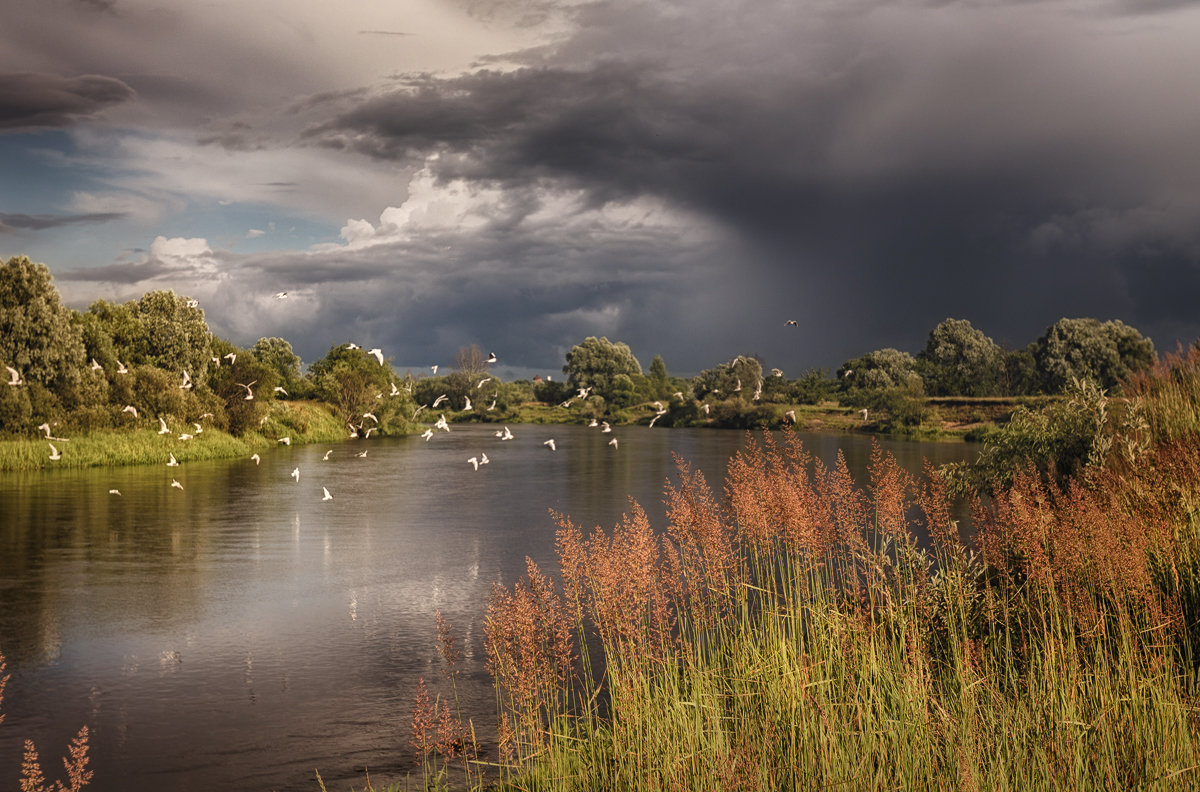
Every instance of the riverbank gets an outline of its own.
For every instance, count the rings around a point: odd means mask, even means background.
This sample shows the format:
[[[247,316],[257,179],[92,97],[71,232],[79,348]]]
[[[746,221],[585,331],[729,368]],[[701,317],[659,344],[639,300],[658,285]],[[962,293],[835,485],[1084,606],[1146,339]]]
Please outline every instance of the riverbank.
[[[167,433],[160,433],[161,424],[147,420],[139,428],[99,430],[60,438],[52,432],[50,438],[0,440],[0,471],[29,471],[66,467],[70,468],[151,464],[163,464],[171,456],[181,463],[202,460],[238,458],[265,451],[278,446],[284,437],[292,445],[340,441],[347,436],[342,422],[328,405],[318,402],[275,402],[258,429],[237,437],[221,430],[194,423],[170,422]],[[55,450],[59,459],[52,459]]]
[[[248,456],[274,447],[286,436],[293,445],[340,441],[346,437],[346,429],[332,406],[318,401],[277,401],[260,428],[238,437],[217,429],[175,422],[169,425],[170,433],[160,435],[158,423],[144,419],[140,428],[97,430],[64,438],[55,437],[0,440],[0,471],[24,471],[69,467],[159,464],[171,453],[180,462]],[[1036,397],[979,399],[927,399],[925,418],[916,426],[899,427],[833,401],[816,405],[770,404],[756,406],[753,413],[714,413],[711,417],[701,414],[676,424],[695,428],[739,429],[778,428],[793,424],[798,431],[816,433],[858,433],[930,441],[962,441],[986,427],[1004,423],[1018,406],[1028,404]],[[529,401],[499,417],[476,413],[448,416],[451,423],[474,420],[537,425],[576,424],[589,420],[578,413],[560,405]],[[606,418],[615,426],[647,426],[656,419],[657,407],[643,403]],[[51,444],[61,457],[51,460]]]

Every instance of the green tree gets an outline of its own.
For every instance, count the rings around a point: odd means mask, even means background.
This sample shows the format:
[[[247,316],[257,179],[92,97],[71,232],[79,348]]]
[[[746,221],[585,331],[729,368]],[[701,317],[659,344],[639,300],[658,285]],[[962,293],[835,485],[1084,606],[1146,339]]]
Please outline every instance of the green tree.
[[[573,388],[591,388],[593,395],[598,395],[617,406],[629,406],[635,394],[634,378],[641,378],[642,367],[627,344],[620,342],[612,342],[604,337],[589,337],[567,352],[563,370]]]
[[[60,402],[65,409],[72,409],[81,399],[82,370],[85,360],[81,324],[74,320],[74,312],[62,305],[48,268],[23,256],[11,258],[0,267],[0,364],[15,368],[28,386],[37,386],[52,395],[50,402]],[[34,409],[32,418],[48,417]],[[17,407],[17,414],[24,414],[24,408]]]
[[[921,382],[921,378],[915,367],[915,359],[910,354],[891,348],[885,348],[845,362],[839,369],[838,377],[844,392],[881,390],[905,385],[911,388],[915,384]]]
[[[1045,334],[1033,344],[1033,353],[1043,379],[1043,386],[1048,393],[1061,393],[1076,379],[1090,380],[1105,390],[1116,388],[1133,373],[1150,367],[1156,359],[1153,343],[1133,328],[1118,320],[1102,322],[1093,318],[1062,319],[1048,328]]]
[[[740,355],[713,368],[702,371],[696,380],[695,391],[697,399],[716,391],[721,398],[740,398],[750,402],[763,376],[762,362],[753,357]]]
[[[415,405],[408,393],[401,389],[397,395],[392,395],[391,385],[397,378],[389,364],[380,365],[376,358],[359,348],[352,349],[344,345],[336,345],[330,349],[326,356],[310,365],[308,372],[315,396],[336,406],[347,423],[352,425],[377,428],[382,435],[406,431]],[[366,413],[374,415],[378,422],[363,418]]]
[[[1000,393],[1005,371],[1004,353],[996,343],[965,320],[947,318],[931,331],[925,349],[918,355],[917,362],[927,392],[931,395],[993,396]]]
[[[133,362],[152,365],[176,374],[186,370],[195,385],[202,385],[210,358],[212,335],[202,311],[188,299],[171,291],[151,291],[134,301],[133,310],[143,329],[139,343],[134,349]]]
[[[256,359],[274,373],[277,385],[284,388],[290,398],[303,398],[308,388],[301,375],[301,359],[294,352],[290,343],[283,338],[273,337],[267,338],[259,338],[252,350]]]

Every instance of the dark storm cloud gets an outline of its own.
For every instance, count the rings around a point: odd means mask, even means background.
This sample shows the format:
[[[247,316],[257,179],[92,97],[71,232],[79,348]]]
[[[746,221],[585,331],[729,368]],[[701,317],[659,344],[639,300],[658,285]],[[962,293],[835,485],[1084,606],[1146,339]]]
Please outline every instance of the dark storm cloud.
[[[98,267],[89,267],[54,274],[57,280],[71,282],[89,282],[110,284],[116,286],[148,283],[154,279],[170,272],[170,268],[160,261],[152,259],[138,262],[124,262]],[[130,293],[130,297],[140,296],[140,291],[135,294]]]
[[[16,229],[42,230],[70,225],[89,223],[100,223],[120,219],[126,216],[122,213],[95,213],[71,215],[35,215],[6,213],[0,212],[0,233],[10,232]]]
[[[1200,173],[1192,150],[1200,128],[1200,105],[1184,76],[1200,67],[1189,39],[1197,21],[1183,18],[1179,27],[1122,22],[1110,4],[1091,15],[1051,2],[1003,5],[870,3],[847,8],[816,3],[799,10],[791,3],[689,4],[591,3],[578,10],[578,31],[553,52],[529,53],[527,67],[455,77],[415,76],[391,93],[369,98],[306,133],[310,142],[399,161],[439,151],[438,175],[515,187],[543,180],[586,191],[594,205],[651,195],[705,216],[758,247],[745,269],[746,292],[732,313],[804,310],[838,340],[806,341],[808,350],[765,340],[770,354],[802,357],[821,346],[846,356],[882,345],[919,349],[929,328],[947,316],[963,316],[995,336],[1023,346],[1063,314],[1136,319],[1152,334],[1171,309],[1156,297],[1166,273],[1193,273],[1200,240]],[[1044,244],[1057,223],[1082,236],[1071,244]],[[1156,252],[1152,265],[1129,264],[1151,242]],[[1187,332],[1200,334],[1200,317],[1191,318]]]
[[[0,74],[0,130],[24,130],[49,127],[64,127],[118,104],[132,100],[136,94],[126,83],[114,78],[100,75],[86,75],[71,77],[48,74]]]

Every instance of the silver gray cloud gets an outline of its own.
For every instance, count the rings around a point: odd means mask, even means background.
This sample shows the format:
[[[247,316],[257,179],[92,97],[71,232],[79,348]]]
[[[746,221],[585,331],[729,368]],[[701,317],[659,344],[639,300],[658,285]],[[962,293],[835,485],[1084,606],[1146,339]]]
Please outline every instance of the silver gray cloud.
[[[73,77],[49,74],[19,73],[15,74],[0,74],[0,130],[21,130],[72,125],[82,118],[92,116],[108,108],[135,99],[135,92],[124,81],[101,75],[85,75]]]

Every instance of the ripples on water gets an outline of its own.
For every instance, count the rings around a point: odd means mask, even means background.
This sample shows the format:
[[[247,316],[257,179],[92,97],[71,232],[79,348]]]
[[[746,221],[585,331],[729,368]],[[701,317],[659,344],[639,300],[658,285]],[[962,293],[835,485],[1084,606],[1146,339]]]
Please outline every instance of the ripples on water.
[[[138,467],[0,475],[0,643],[11,672],[0,730],[0,786],[16,782],[23,738],[33,737],[51,778],[57,777],[58,757],[81,724],[92,730],[93,790],[314,790],[317,768],[331,789],[362,785],[364,767],[379,781],[413,768],[408,725],[410,703],[419,677],[436,690],[442,682],[432,614],[439,608],[455,628],[468,674],[459,691],[482,734],[490,734],[496,708],[490,682],[482,667],[482,620],[490,587],[521,576],[527,555],[549,570],[555,569],[551,509],[568,514],[580,527],[613,527],[634,496],[661,527],[663,483],[675,472],[672,451],[695,465],[719,492],[727,460],[747,437],[739,432],[618,428],[610,436],[582,426],[513,426],[515,440],[501,443],[486,426],[470,425],[424,440],[417,437],[346,442],[322,462],[327,445],[277,449],[261,459],[193,463],[176,468]],[[831,464],[839,447],[857,476],[866,468],[871,440],[861,437],[805,435],[806,449]],[[884,443],[906,468],[917,471],[924,456],[937,463],[965,458],[972,449],[962,444]],[[484,452],[491,461],[476,472],[466,460]],[[168,487],[173,477],[184,485],[183,492]],[[558,450],[541,445],[554,436]]]

